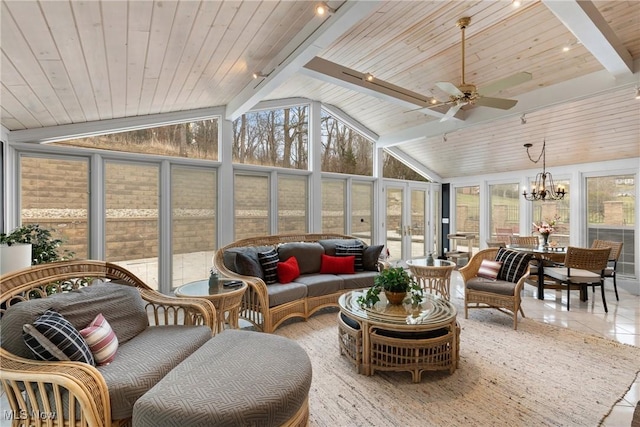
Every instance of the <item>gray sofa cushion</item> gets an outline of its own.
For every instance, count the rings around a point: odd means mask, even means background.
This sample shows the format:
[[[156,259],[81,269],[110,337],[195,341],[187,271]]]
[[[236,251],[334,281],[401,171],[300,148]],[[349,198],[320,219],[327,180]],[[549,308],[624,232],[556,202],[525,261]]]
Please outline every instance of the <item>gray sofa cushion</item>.
[[[307,275],[302,275],[294,280],[295,282],[303,284],[308,288],[307,296],[310,297],[329,295],[344,289],[343,284],[344,283],[343,279],[336,275],[330,274],[309,274]]]
[[[300,274],[306,274],[317,273],[320,271],[321,263],[321,257],[324,252],[324,248],[318,243],[296,242],[282,244],[278,248],[278,252],[280,261],[286,261],[289,257],[294,256],[297,260],[300,271]]]
[[[58,312],[78,330],[83,329],[94,319],[97,314],[102,313],[112,327],[120,343],[126,342],[148,327],[148,318],[144,307],[144,303],[137,288],[131,286],[100,282],[90,286],[69,292],[53,295],[46,298],[29,300],[18,303],[9,307],[2,317],[0,331],[1,346],[15,355],[26,358],[34,358],[33,354],[25,344],[22,335],[24,324],[31,324],[48,309]]]
[[[120,346],[117,355],[112,363],[97,368],[103,376],[108,387],[111,404],[111,411],[113,420],[125,419],[131,417],[136,400],[145,393],[166,375],[171,370],[211,338],[211,329],[205,326],[186,326],[171,325],[167,326],[151,326],[132,339]]]
[[[374,282],[374,278],[380,274],[376,271],[365,271],[361,272],[357,272],[356,274],[352,274],[338,275],[343,281],[343,289],[358,289],[367,288],[373,286]]]
[[[304,299],[307,295],[307,288],[303,283],[291,282],[290,283],[284,284],[277,283],[269,286],[267,288],[269,296],[269,307],[273,307],[279,305],[296,300]]]
[[[516,283],[508,281],[500,280],[493,280],[480,277],[473,277],[466,282],[466,287],[473,290],[481,291],[510,296],[514,295]]]

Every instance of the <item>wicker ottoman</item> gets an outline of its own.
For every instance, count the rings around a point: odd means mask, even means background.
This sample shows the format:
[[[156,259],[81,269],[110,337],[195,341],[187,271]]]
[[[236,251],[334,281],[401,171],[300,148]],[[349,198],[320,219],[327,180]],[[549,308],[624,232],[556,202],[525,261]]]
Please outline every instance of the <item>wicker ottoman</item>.
[[[195,426],[279,426],[284,425],[293,426],[306,425],[308,421],[308,397],[312,376],[311,363],[305,351],[295,342],[283,337],[258,332],[227,330],[211,339],[171,371],[134,404],[132,423],[134,427]]]

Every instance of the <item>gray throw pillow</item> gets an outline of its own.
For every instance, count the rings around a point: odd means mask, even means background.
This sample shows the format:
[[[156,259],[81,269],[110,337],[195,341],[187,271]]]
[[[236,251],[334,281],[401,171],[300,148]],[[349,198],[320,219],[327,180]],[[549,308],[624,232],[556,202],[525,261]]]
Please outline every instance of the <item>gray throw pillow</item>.
[[[258,278],[264,279],[263,272],[261,265],[257,262],[251,257],[246,254],[242,253],[237,253],[235,260],[235,271],[239,274],[247,276],[260,277]]]
[[[378,261],[381,253],[385,245],[373,245],[365,248],[363,252],[363,267],[365,271],[378,271]]]

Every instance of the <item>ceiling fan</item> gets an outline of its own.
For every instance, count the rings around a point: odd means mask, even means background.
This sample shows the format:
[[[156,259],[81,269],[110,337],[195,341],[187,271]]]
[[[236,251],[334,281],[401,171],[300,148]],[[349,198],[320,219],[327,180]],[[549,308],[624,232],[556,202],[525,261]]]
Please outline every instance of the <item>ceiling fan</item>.
[[[471,17],[463,17],[458,20],[456,24],[461,30],[462,38],[462,65],[461,84],[457,86],[449,82],[437,82],[436,86],[449,95],[449,100],[441,102],[437,102],[426,109],[421,109],[424,111],[450,104],[450,108],[440,121],[445,121],[454,116],[462,107],[475,105],[507,110],[515,106],[518,101],[511,99],[489,97],[485,96],[525,82],[531,80],[532,76],[529,72],[521,72],[489,84],[489,85],[479,88],[472,84],[465,82],[465,30],[471,21]]]

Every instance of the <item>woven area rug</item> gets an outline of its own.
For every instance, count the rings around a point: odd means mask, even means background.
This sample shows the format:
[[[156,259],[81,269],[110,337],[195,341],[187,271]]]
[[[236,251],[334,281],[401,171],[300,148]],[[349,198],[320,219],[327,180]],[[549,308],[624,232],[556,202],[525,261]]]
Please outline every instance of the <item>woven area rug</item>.
[[[409,372],[376,372],[371,378],[357,374],[354,365],[339,353],[336,319],[337,310],[313,316],[306,322],[292,322],[277,330],[276,334],[295,339],[307,352],[313,364],[313,380],[310,393],[310,426],[452,426],[597,426],[628,390],[640,369],[640,348],[635,347],[525,319],[513,330],[509,316],[490,310],[477,310],[470,312],[470,319],[465,320],[459,309],[458,320],[461,326],[461,345],[459,366],[454,374],[424,372],[420,384],[413,384]]]

